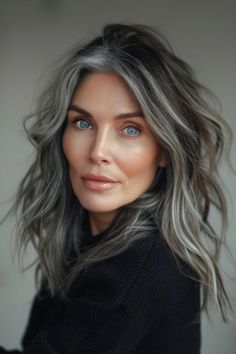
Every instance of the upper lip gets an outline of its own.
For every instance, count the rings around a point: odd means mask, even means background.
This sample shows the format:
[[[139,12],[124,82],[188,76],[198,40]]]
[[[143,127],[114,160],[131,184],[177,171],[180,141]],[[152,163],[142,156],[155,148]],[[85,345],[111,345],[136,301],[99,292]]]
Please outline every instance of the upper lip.
[[[101,175],[99,175],[87,174],[82,177],[84,179],[86,179],[95,181],[104,182],[115,183],[118,182],[110,177]]]

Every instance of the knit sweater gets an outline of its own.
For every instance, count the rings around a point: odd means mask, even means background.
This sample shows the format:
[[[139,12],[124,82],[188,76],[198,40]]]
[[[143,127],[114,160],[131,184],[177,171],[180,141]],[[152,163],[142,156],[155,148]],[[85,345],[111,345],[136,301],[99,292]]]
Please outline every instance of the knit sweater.
[[[58,297],[51,297],[47,291],[42,289],[36,296],[33,303],[27,327],[22,341],[23,351],[8,351],[0,347],[0,354],[9,353],[16,354],[20,353],[31,354],[113,354],[200,354],[200,323],[199,318],[200,298],[199,283],[187,276],[190,272],[185,264],[178,263],[159,232],[154,232],[146,238],[137,241],[122,253],[89,267],[87,271],[74,282],[67,295],[69,299],[65,300]],[[106,233],[95,236],[88,234],[85,240],[84,247],[91,247],[102,239]]]

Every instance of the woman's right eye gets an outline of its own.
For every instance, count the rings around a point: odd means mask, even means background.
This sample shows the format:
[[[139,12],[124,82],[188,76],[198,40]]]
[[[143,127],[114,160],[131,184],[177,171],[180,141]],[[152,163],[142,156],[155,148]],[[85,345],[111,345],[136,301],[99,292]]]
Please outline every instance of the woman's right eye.
[[[91,129],[92,126],[91,126],[90,122],[86,121],[88,120],[82,119],[76,119],[74,122],[74,124],[77,128],[82,129]]]

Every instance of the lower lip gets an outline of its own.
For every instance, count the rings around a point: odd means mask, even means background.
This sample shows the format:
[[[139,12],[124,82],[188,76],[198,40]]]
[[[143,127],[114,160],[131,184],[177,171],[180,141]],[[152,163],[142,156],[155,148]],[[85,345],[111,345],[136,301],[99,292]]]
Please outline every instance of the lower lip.
[[[109,190],[112,189],[117,186],[118,183],[116,182],[110,182],[98,181],[86,179],[82,179],[83,182],[85,186],[89,189],[99,191]]]

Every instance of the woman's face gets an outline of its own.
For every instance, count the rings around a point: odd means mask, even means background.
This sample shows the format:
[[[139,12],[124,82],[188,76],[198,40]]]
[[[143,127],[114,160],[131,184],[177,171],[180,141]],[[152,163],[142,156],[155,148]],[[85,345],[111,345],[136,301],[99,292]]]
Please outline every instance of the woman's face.
[[[165,165],[165,157],[162,148],[154,139],[147,123],[140,110],[139,104],[127,86],[117,74],[111,73],[91,73],[86,76],[75,91],[68,112],[66,125],[63,137],[63,148],[65,156],[68,162],[70,179],[74,193],[83,207],[98,217],[104,215],[111,221],[119,208],[135,200],[150,187],[157,169]]]

